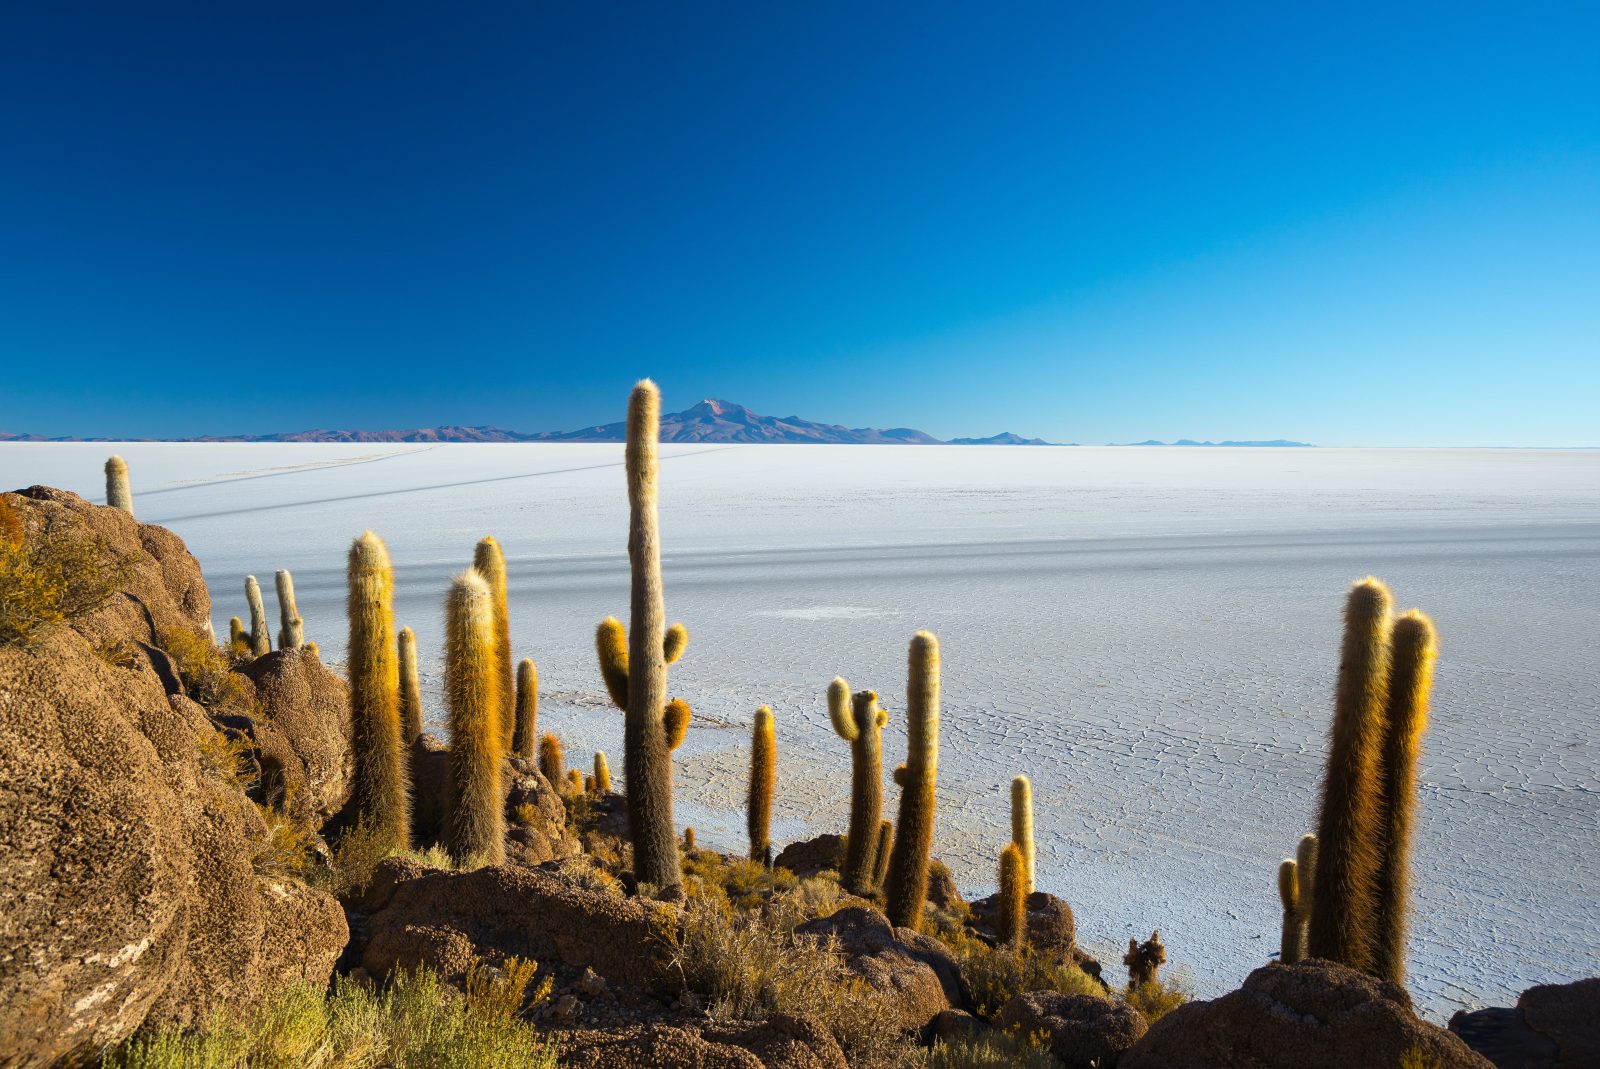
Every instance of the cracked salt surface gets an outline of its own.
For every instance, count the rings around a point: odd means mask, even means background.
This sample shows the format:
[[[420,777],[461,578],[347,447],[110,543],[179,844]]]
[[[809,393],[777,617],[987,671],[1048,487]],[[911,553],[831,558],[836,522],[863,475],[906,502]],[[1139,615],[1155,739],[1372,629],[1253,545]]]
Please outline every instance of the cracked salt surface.
[[[1040,886],[1072,901],[1082,939],[1120,975],[1121,947],[1155,927],[1207,996],[1230,989],[1277,948],[1276,864],[1310,825],[1324,753],[1343,589],[1369,571],[1390,581],[1400,606],[1420,605],[1438,621],[1443,644],[1421,774],[1411,990],[1436,1020],[1463,1004],[1505,1003],[1528,985],[1600,974],[1600,747],[1600,678],[1591,637],[1600,630],[1600,451],[1256,450],[670,446],[663,449],[662,521],[669,616],[691,627],[692,644],[670,679],[697,714],[678,761],[677,817],[708,845],[741,851],[749,721],[760,703],[777,710],[780,754],[775,841],[844,829],[849,751],[828,726],[823,689],[835,673],[880,692],[892,715],[884,755],[890,766],[902,756],[906,642],[919,626],[938,632],[944,651],[944,719],[936,848],[968,894],[987,894],[1008,828],[1006,783],[1018,771],[1034,778]],[[593,625],[627,609],[626,512],[618,445],[341,446],[133,444],[115,447],[129,460],[140,518],[174,527],[203,561],[219,626],[242,609],[242,576],[294,569],[307,633],[336,662],[344,651],[344,554],[366,526],[385,536],[397,564],[398,616],[416,630],[436,723],[443,592],[482,534],[495,533],[509,556],[516,651],[540,661],[543,726],[559,732],[575,765],[603,747],[620,771],[622,728],[593,667]],[[51,483],[99,498],[106,445],[0,444],[0,485]]]

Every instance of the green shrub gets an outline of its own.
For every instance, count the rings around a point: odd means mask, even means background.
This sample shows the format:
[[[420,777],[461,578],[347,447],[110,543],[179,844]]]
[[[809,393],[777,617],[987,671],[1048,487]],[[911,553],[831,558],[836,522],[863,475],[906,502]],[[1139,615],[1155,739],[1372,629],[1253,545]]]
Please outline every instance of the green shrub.
[[[131,562],[121,556],[108,544],[96,538],[65,532],[40,530],[30,537],[12,504],[0,496],[0,647],[15,646],[26,649],[36,646],[56,628],[100,608],[124,586],[131,573]]]
[[[1120,996],[1125,1003],[1137,1010],[1152,1024],[1167,1013],[1192,999],[1194,995],[1193,985],[1185,969],[1181,966],[1170,977],[1161,977],[1137,986],[1131,986],[1121,992]]]
[[[968,981],[979,1015],[987,1017],[997,1013],[1012,998],[1024,992],[1045,991],[1110,998],[1105,988],[1075,965],[1062,959],[1059,953],[1027,946],[1020,952],[1010,947],[992,947],[970,936],[956,941],[953,948],[963,975]]]
[[[159,635],[159,645],[173,660],[186,693],[209,713],[215,715],[253,715],[256,710],[253,688],[246,678],[233,670],[238,659],[221,650],[205,635],[198,631],[186,629],[172,629]]]

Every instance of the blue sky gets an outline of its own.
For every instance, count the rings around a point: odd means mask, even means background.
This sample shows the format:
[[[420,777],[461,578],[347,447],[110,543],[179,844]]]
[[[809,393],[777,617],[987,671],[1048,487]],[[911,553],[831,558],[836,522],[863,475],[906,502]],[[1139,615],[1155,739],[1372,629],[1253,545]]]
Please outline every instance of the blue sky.
[[[0,10],[0,429],[50,434],[171,435],[460,423],[554,430],[619,418],[630,383],[652,374],[674,410],[715,395],[767,412],[859,425],[914,425],[942,436],[1010,430],[1064,441],[1285,436],[1328,444],[1600,445],[1600,6],[1579,4],[1451,5],[838,4],[90,4],[20,0]]]

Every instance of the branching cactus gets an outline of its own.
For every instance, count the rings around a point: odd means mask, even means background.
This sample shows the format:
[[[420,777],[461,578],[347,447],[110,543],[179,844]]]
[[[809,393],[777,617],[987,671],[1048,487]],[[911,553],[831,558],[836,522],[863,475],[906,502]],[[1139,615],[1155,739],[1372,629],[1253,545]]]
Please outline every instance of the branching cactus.
[[[1376,887],[1377,929],[1374,966],[1377,977],[1397,984],[1404,984],[1410,889],[1410,859],[1416,807],[1416,773],[1421,737],[1425,729],[1437,644],[1433,622],[1420,611],[1412,610],[1400,616],[1392,629],[1392,654],[1383,745],[1380,814],[1383,847]]]
[[[559,793],[563,788],[565,766],[563,750],[559,737],[552,733],[545,733],[540,740],[538,758],[540,771]]]
[[[122,456],[114,455],[105,462],[106,491],[107,505],[127,512],[130,516],[134,515],[134,510],[127,465]]]
[[[828,687],[828,705],[835,732],[852,746],[852,798],[842,882],[846,889],[861,895],[869,894],[875,887],[876,852],[883,801],[882,776],[882,731],[887,721],[887,712],[878,706],[878,697],[874,691],[863,690],[852,695],[847,681],[836,677]]]
[[[1159,967],[1167,961],[1167,955],[1158,930],[1153,932],[1151,939],[1143,943],[1130,938],[1129,949],[1123,960],[1129,971],[1130,987],[1136,988],[1158,982]]]
[[[935,812],[935,794],[939,741],[940,650],[936,637],[927,631],[918,631],[910,642],[907,699],[908,762],[897,769],[895,778],[901,789],[899,816],[885,884],[887,915],[895,927],[920,928],[927,891]]]
[[[280,612],[279,648],[285,650],[298,650],[304,643],[304,631],[303,622],[297,610],[294,586],[291,572],[287,570],[278,570],[275,575],[275,583]]]
[[[415,635],[411,628],[405,627],[399,631],[398,642],[402,736],[402,745],[409,746],[421,735],[423,728],[423,716]]]
[[[459,864],[472,860],[495,865],[504,862],[504,796],[501,785],[501,756],[498,732],[501,701],[495,621],[491,588],[475,568],[455,577],[447,599],[445,684],[451,739],[448,763],[449,790],[447,795],[446,844],[453,859]]]
[[[1348,597],[1329,754],[1322,793],[1318,830],[1319,856],[1307,951],[1310,956],[1329,959],[1362,971],[1371,972],[1377,934],[1375,926],[1376,884],[1380,861],[1379,760],[1388,687],[1390,617],[1392,600],[1389,590],[1377,579],[1369,576],[1353,585]]]
[[[1020,846],[1014,840],[1002,850],[999,863],[999,904],[998,933],[1001,943],[1020,951],[1025,946],[1027,917],[1026,905],[1029,892],[1026,888],[1026,859]]]
[[[494,611],[494,622],[496,645],[496,669],[500,676],[502,704],[498,721],[503,752],[510,752],[512,748],[515,718],[515,690],[513,680],[513,659],[510,634],[507,569],[500,545],[493,536],[482,538],[475,547],[474,567],[484,578],[489,588]]]
[[[1023,857],[1025,872],[1025,894],[1032,894],[1036,888],[1035,879],[1035,845],[1032,786],[1026,775],[1017,775],[1011,783],[1011,808],[1012,840],[1018,847]]]
[[[603,751],[597,751],[594,756],[594,776],[597,793],[602,796],[612,793],[612,782],[606,755]]]
[[[244,587],[251,619],[249,638],[253,655],[259,657],[271,652],[270,635],[266,619],[264,604],[259,584],[255,576],[251,575],[246,577]]]
[[[518,665],[516,680],[515,723],[512,751],[516,756],[529,759],[535,757],[537,748],[538,680],[537,666],[533,660],[524,658]]]
[[[1279,880],[1280,897],[1284,906],[1283,929],[1279,960],[1287,964],[1304,959],[1307,955],[1308,928],[1315,897],[1315,877],[1317,865],[1318,843],[1316,835],[1309,833],[1301,837],[1297,846],[1295,858],[1280,865]],[[1285,894],[1285,869],[1292,865],[1293,884],[1292,901]]]
[[[762,706],[757,711],[754,718],[747,811],[747,826],[751,859],[771,865],[770,825],[776,774],[776,746],[774,716],[770,707]]]
[[[399,851],[410,848],[410,808],[408,770],[402,752],[399,701],[398,655],[392,608],[394,584],[393,571],[385,544],[370,530],[355,540],[349,555],[347,616],[349,620],[348,670],[352,719],[352,746],[355,763],[353,793],[357,817],[384,843]]]

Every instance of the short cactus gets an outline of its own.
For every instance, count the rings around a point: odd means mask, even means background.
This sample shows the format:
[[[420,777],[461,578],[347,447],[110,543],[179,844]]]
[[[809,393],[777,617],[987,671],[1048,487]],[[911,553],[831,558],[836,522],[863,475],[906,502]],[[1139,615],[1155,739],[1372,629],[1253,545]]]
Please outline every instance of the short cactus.
[[[560,740],[555,734],[545,733],[540,740],[538,755],[539,769],[544,776],[557,791],[562,790],[565,768],[564,755]]]
[[[304,644],[302,648],[305,653],[316,660],[320,660],[320,647],[318,643],[314,641],[309,641]]]
[[[287,570],[278,570],[275,575],[276,592],[280,608],[280,629],[278,639],[279,648],[285,650],[298,650],[304,643],[304,629],[303,622],[297,610],[293,580],[291,572]]]
[[[770,824],[776,776],[776,746],[774,716],[770,707],[762,706],[756,712],[754,719],[747,810],[747,828],[749,840],[750,859],[770,864],[771,856]]]
[[[1284,859],[1280,864],[1278,872],[1278,890],[1282,907],[1282,925],[1279,958],[1281,964],[1294,964],[1303,958],[1302,926],[1300,919],[1300,907],[1297,862],[1293,859]]]
[[[1001,853],[999,864],[999,909],[997,933],[1001,944],[1020,950],[1025,946],[1027,914],[1026,860],[1020,845],[1013,841],[1007,844]]]
[[[519,757],[530,759],[535,757],[537,748],[538,680],[537,666],[533,660],[524,658],[518,665],[516,679],[515,722],[512,744],[512,753]]]
[[[697,850],[695,829],[691,826],[686,826],[683,835],[683,848],[685,852],[691,854]]]
[[[841,881],[846,889],[858,895],[869,894],[874,887],[873,877],[876,866],[877,829],[881,818],[883,797],[882,780],[882,732],[889,714],[878,705],[878,695],[870,689],[851,694],[848,682],[837,676],[828,687],[829,712],[835,732],[852,746],[852,782],[851,809]]]
[[[602,796],[612,793],[612,782],[606,755],[603,751],[597,751],[594,756],[594,774],[596,790]]]
[[[357,816],[381,842],[401,851],[410,847],[410,806],[407,763],[402,758],[397,643],[393,620],[393,571],[385,544],[375,533],[368,531],[354,541],[349,555],[347,616],[349,620],[348,669],[354,763],[353,799]]]
[[[415,635],[410,627],[404,627],[399,631],[398,647],[400,682],[401,723],[402,727],[401,740],[403,745],[410,746],[423,732],[423,715]]]
[[[585,794],[592,795],[597,795],[596,780],[593,774],[588,774],[583,777]]]
[[[1013,778],[1011,786],[1011,810],[1012,840],[1018,847],[1023,857],[1025,876],[1025,894],[1032,894],[1035,890],[1035,847],[1032,784],[1024,774]]]
[[[572,768],[567,771],[565,779],[565,786],[567,794],[574,797],[581,797],[585,792],[584,774],[577,768]]]
[[[232,616],[229,622],[229,647],[231,652],[237,655],[248,655],[251,649],[250,637],[241,619],[237,616]]]
[[[899,816],[884,888],[888,918],[897,927],[920,928],[926,896],[933,835],[939,738],[940,649],[936,637],[927,631],[917,631],[910,643],[906,709],[908,737],[907,763],[896,770],[896,780],[901,788]]]
[[[501,678],[502,707],[499,719],[502,742],[502,752],[510,752],[512,748],[515,717],[515,690],[513,676],[513,659],[510,632],[507,570],[501,547],[495,538],[489,536],[480,540],[475,547],[474,568],[482,574],[490,589],[494,612],[496,647],[496,666]]]
[[[106,490],[107,506],[120,509],[133,516],[134,510],[127,465],[122,456],[112,455],[105,463]]]
[[[249,637],[252,655],[259,657],[271,652],[270,635],[268,628],[263,600],[259,584],[255,576],[250,575],[245,578],[244,588],[251,619]]]
[[[445,684],[451,739],[448,763],[448,785],[445,844],[457,864],[473,860],[489,864],[504,863],[505,824],[499,737],[500,681],[492,591],[483,576],[473,568],[454,578],[447,600]]]
[[[1151,939],[1143,943],[1130,938],[1129,949],[1123,960],[1129,971],[1130,987],[1137,988],[1157,983],[1159,967],[1167,961],[1166,950],[1161,942],[1158,930],[1153,932]]]

